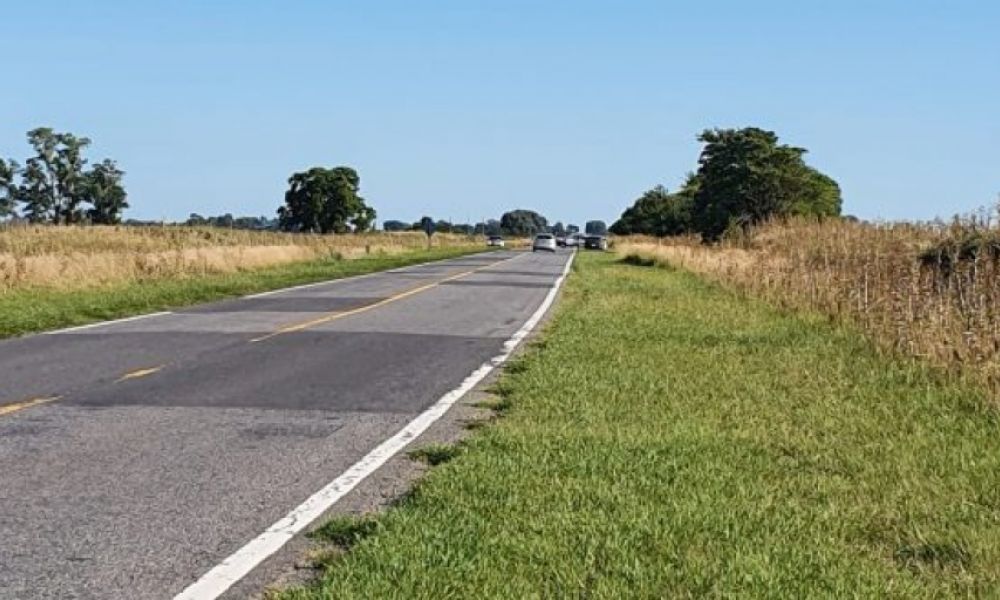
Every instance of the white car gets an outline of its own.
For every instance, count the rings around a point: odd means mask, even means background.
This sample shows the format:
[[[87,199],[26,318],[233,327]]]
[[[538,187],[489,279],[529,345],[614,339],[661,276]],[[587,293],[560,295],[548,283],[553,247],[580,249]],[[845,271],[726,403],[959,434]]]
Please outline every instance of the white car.
[[[556,244],[555,237],[551,234],[538,234],[534,239],[532,246],[532,251],[544,250],[554,252],[556,252]]]
[[[565,242],[566,247],[574,247],[581,246],[583,242],[583,237],[580,233],[576,233],[567,236]]]
[[[496,247],[505,247],[505,241],[499,236],[490,236],[487,240],[487,246]]]

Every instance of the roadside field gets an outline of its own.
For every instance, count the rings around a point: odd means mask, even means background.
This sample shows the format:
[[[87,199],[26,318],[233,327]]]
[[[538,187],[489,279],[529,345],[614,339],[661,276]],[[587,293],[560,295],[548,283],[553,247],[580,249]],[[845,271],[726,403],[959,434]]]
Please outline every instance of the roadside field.
[[[453,451],[433,447],[436,467],[398,506],[377,518],[338,519],[315,534],[349,550],[323,558],[329,567],[315,584],[274,594],[283,600],[322,598],[441,597],[877,597],[925,598],[1000,594],[1000,420],[978,389],[942,381],[923,365],[883,358],[860,335],[812,317],[780,312],[679,271],[624,264],[611,254],[581,253],[546,336],[510,367],[497,386],[502,417]]]
[[[789,219],[765,223],[715,244],[703,244],[697,236],[680,236],[657,239],[643,236],[624,236],[616,239],[616,252],[640,261],[665,263],[683,269],[765,301],[773,305],[819,312],[838,322],[858,328],[880,348],[892,354],[915,357],[988,389],[995,399],[1000,397],[1000,311],[1000,234],[983,219],[973,216],[945,223],[864,223],[843,219]]]
[[[347,260],[336,256],[226,272],[156,278],[149,280],[131,280],[77,289],[29,287],[0,294],[0,338],[169,309],[189,305],[297,285],[352,276],[486,251],[482,246],[455,246],[426,249],[404,249],[391,254],[377,254]]]
[[[327,235],[237,230],[209,227],[165,226],[161,227],[115,226],[53,226],[49,225],[7,226],[0,224],[0,294],[25,289],[44,289],[75,290],[106,285],[221,274],[334,257],[348,259],[399,254],[427,248],[428,240],[423,232],[336,234]],[[481,245],[482,240],[454,234],[436,234],[431,243],[436,247],[465,247]]]

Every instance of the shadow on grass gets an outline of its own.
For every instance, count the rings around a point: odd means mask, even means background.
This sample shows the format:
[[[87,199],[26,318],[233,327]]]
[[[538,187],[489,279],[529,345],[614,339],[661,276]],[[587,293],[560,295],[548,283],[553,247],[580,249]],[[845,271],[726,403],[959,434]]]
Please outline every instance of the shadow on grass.
[[[318,540],[329,542],[346,551],[362,540],[378,532],[381,526],[376,515],[366,514],[364,515],[347,515],[335,517],[319,528],[310,533],[309,537]]]
[[[451,444],[433,443],[409,452],[408,455],[411,459],[426,463],[431,466],[435,466],[446,463],[460,455],[464,448],[459,444]]]
[[[618,261],[618,262],[626,265],[642,267],[654,267],[658,265],[654,258],[646,257],[636,254],[628,254]]]
[[[906,545],[896,550],[894,557],[898,564],[914,572],[918,572],[928,568],[939,569],[956,568],[964,571],[971,565],[971,555],[963,546],[950,543],[937,543],[929,542],[912,545]]]

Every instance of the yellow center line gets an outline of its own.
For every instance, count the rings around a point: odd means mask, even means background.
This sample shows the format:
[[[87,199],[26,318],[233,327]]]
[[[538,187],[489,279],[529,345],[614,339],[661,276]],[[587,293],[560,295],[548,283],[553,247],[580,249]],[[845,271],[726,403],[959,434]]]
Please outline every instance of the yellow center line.
[[[381,300],[350,310],[333,312],[311,320],[290,325],[248,341],[251,343],[261,342],[280,335],[300,331],[339,319],[371,310],[439,286],[441,284],[467,276],[494,265],[498,263],[491,263],[481,267],[453,275],[431,283],[418,286]]]
[[[147,376],[157,372],[163,369],[164,365],[154,367],[144,368],[132,371],[125,374],[114,382],[118,383],[129,380]]]
[[[17,411],[44,404],[53,402],[59,400],[62,396],[52,396],[50,397],[40,397],[4,405],[0,405],[0,416],[7,415]]]

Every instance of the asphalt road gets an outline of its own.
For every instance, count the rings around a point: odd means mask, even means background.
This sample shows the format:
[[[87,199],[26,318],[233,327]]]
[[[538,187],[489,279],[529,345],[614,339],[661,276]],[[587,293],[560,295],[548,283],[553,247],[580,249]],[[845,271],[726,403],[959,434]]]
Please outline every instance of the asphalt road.
[[[164,315],[0,342],[0,598],[171,598],[338,475],[500,351],[503,344],[541,304],[570,255],[504,252],[473,256],[191,308]]]

